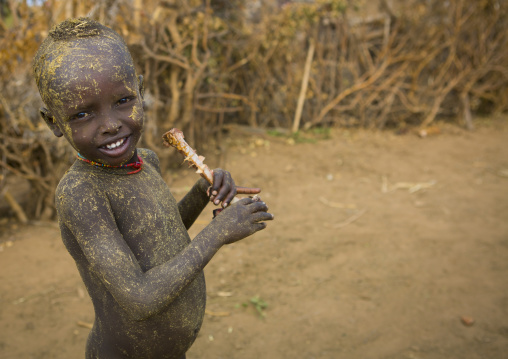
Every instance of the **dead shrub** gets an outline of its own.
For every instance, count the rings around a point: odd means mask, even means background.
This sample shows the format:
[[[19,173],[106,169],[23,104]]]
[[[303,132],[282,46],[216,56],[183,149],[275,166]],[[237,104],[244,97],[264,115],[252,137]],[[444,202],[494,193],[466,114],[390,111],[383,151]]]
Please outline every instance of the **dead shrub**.
[[[173,153],[162,148],[161,134],[174,126],[183,130],[189,143],[203,150],[202,144],[220,142],[230,125],[242,125],[261,128],[281,128],[288,132],[315,127],[355,127],[376,128],[427,127],[439,117],[473,129],[473,116],[508,110],[508,3],[500,0],[467,1],[463,0],[434,0],[402,2],[394,9],[389,8],[386,1],[379,1],[383,10],[371,16],[361,16],[360,2],[340,0],[320,0],[302,3],[287,2],[281,7],[275,1],[260,8],[246,7],[252,3],[241,1],[194,0],[186,1],[95,0],[91,1],[46,1],[40,6],[27,6],[24,2],[5,1],[0,23],[0,80],[3,90],[0,96],[0,192],[10,190],[5,187],[7,176],[23,177],[31,183],[30,201],[22,206],[30,218],[54,218],[53,194],[56,184],[74,156],[68,145],[55,139],[38,117],[38,108],[42,104],[31,75],[32,56],[51,25],[68,17],[88,15],[114,28],[124,36],[137,62],[138,71],[145,76],[147,109],[146,129],[141,144],[157,151],[166,167]]]

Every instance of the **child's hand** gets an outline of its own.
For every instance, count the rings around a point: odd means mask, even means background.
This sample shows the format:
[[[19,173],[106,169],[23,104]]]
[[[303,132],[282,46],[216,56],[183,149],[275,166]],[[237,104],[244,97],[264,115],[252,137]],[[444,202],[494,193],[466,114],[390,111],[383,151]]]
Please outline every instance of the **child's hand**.
[[[268,208],[265,202],[256,201],[251,198],[243,198],[237,202],[222,211],[218,216],[214,218],[210,224],[214,229],[218,231],[221,237],[224,236],[224,240],[223,244],[230,244],[251,235],[256,232],[265,228],[267,224],[262,221],[273,220],[274,216],[267,212]]]
[[[234,180],[229,172],[219,168],[213,170],[213,185],[209,189],[209,193],[210,199],[215,205],[219,205],[222,201],[222,207],[227,207],[231,203],[232,199],[236,196],[237,192]]]

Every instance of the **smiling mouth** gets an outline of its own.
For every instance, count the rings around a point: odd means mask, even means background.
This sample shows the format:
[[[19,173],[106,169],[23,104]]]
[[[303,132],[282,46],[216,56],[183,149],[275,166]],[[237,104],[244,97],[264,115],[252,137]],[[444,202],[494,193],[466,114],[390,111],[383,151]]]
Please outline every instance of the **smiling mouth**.
[[[127,137],[120,139],[117,141],[113,143],[108,144],[101,147],[108,149],[108,150],[112,150],[118,147],[119,147],[124,144],[127,139]]]

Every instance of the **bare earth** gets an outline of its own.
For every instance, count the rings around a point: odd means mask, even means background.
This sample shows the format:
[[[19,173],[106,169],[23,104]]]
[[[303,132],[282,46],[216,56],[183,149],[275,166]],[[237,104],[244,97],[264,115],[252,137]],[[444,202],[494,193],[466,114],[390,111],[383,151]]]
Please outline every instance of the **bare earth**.
[[[320,358],[405,359],[508,358],[508,118],[499,116],[479,122],[476,132],[466,132],[456,126],[442,125],[440,134],[421,139],[417,135],[334,130],[331,138],[292,145],[277,137],[245,137],[243,146],[231,143],[224,167],[233,173],[238,184],[263,187],[262,197],[269,205],[276,218],[265,231],[234,245],[223,248],[207,267],[208,311],[198,339],[187,355],[188,359]],[[41,223],[24,226],[3,220],[0,235],[0,358],[83,358],[85,341],[94,316],[91,305],[72,260],[64,248],[55,223]],[[177,198],[198,178],[187,169],[166,177]],[[210,204],[192,230],[192,237],[208,223],[213,208]],[[212,167],[215,159],[209,158],[206,162]]]

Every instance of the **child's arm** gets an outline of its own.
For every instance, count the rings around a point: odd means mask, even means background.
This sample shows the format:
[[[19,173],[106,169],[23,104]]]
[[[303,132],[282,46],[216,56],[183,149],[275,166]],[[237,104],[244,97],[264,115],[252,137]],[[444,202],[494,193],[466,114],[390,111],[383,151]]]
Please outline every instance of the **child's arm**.
[[[221,169],[215,169],[213,172],[213,185],[211,186],[204,178],[200,178],[183,199],[178,203],[178,207],[181,217],[186,228],[189,229],[194,222],[209,202],[212,201],[218,206],[222,201],[223,206],[228,206],[237,193],[235,183],[230,174],[230,173]]]
[[[125,241],[117,226],[107,196],[97,194],[97,188],[90,188],[85,184],[70,188],[68,193],[59,194],[59,214],[62,222],[73,234],[80,247],[87,262],[86,266],[93,275],[99,278],[118,303],[136,320],[143,320],[156,314],[168,306],[179,294],[202,270],[222,245],[234,242],[266,227],[264,221],[273,219],[272,215],[268,213],[266,204],[246,198],[228,207],[202,231],[182,250],[168,261],[145,272],[141,268],[136,258]],[[178,236],[178,230],[173,235]]]
[[[217,205],[222,202],[224,207],[228,205],[237,194],[235,183],[229,172],[219,169],[215,169],[212,174],[213,180],[213,185],[210,185],[206,179],[201,177],[186,195],[178,204],[178,210],[186,228],[188,230],[210,201],[212,201]],[[150,163],[162,177],[158,156],[152,151],[144,149],[138,149],[139,153],[142,154],[146,161]],[[259,193],[260,190],[254,188],[251,194]]]

